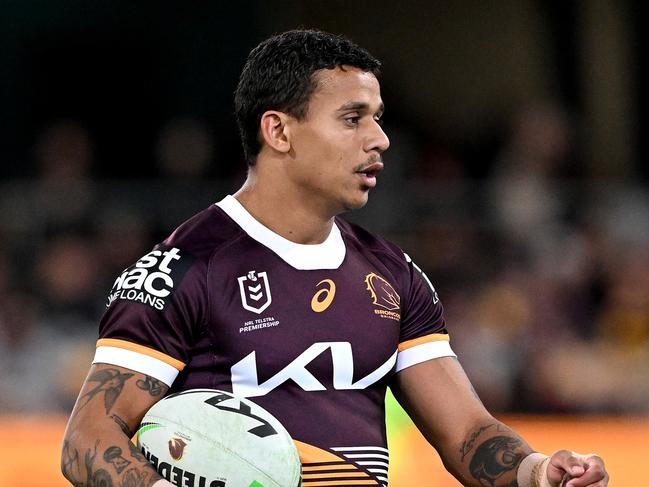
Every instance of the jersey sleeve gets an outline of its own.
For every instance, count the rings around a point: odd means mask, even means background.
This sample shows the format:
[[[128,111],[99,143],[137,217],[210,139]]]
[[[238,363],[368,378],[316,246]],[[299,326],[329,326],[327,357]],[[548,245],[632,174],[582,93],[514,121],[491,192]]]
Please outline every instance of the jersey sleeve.
[[[179,248],[160,245],[137,261],[134,265],[126,269],[115,281],[108,297],[107,308],[100,323],[97,347],[93,363],[105,363],[121,366],[153,377],[170,386],[188,362],[192,346],[202,331],[205,322],[207,306],[206,264]]]
[[[404,254],[408,269],[407,292],[402,304],[402,319],[396,366],[396,372],[425,361],[446,356],[456,356],[451,348],[444,318],[443,307],[434,287],[426,275],[412,260],[408,255]]]

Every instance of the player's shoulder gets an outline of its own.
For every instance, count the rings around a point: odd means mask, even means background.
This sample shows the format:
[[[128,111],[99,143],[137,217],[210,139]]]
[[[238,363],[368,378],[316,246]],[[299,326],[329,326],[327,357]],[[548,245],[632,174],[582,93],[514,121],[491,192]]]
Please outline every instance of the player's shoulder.
[[[188,219],[178,226],[161,244],[167,247],[176,247],[190,254],[195,258],[202,259],[207,259],[222,247],[228,244],[242,234],[241,229],[215,204],[213,204]]]
[[[396,266],[397,270],[402,270],[407,267],[407,257],[403,250],[397,245],[383,237],[372,232],[359,225],[348,221],[337,216],[336,223],[347,244],[363,252],[373,254],[380,258],[383,263],[392,266]]]

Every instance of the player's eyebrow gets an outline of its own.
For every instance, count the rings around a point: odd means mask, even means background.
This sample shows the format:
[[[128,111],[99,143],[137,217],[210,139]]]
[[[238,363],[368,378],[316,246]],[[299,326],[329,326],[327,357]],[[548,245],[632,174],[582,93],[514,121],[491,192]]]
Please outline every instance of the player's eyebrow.
[[[353,111],[369,111],[369,103],[365,102],[359,102],[353,101],[344,104],[337,110],[338,112]],[[377,115],[380,116],[383,114],[385,108],[383,103],[381,102],[377,111]]]

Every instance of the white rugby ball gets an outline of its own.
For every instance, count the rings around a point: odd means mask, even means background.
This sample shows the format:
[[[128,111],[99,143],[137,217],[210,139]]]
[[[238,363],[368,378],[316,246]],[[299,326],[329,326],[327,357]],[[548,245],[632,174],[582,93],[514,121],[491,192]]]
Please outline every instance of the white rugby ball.
[[[212,389],[192,389],[168,396],[157,403],[145,414],[137,433],[137,445],[161,476],[177,486],[184,487],[299,487],[301,479],[301,465],[296,447],[291,437],[279,421],[267,411],[249,400],[237,397],[228,392]]]

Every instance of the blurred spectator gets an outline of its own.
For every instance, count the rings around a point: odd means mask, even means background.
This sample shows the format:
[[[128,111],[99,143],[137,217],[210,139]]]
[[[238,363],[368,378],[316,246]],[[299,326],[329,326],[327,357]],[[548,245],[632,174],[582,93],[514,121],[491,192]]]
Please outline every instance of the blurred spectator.
[[[167,123],[160,135],[156,150],[159,163],[162,174],[170,178],[182,178],[199,179],[207,175],[213,160],[216,142],[209,128],[197,120],[189,118],[183,119],[175,119]]]
[[[94,163],[93,144],[89,131],[80,123],[69,120],[58,120],[47,126],[35,141],[34,154],[38,168],[35,180],[6,182],[0,195],[0,226],[7,228],[11,231],[30,235],[34,238],[43,239],[49,230],[56,231],[64,227],[83,226],[90,220],[96,195],[94,182],[91,178],[91,171]],[[23,242],[30,245],[33,241]]]
[[[56,121],[47,127],[36,142],[35,154],[40,169],[37,199],[35,203],[43,221],[48,228],[60,225],[78,224],[88,218],[94,195],[91,172],[94,161],[93,144],[89,130],[77,122],[68,120]]]
[[[79,179],[89,176],[93,158],[93,146],[90,135],[87,129],[77,122],[69,120],[60,120],[48,126],[40,136],[36,144],[36,158],[40,165],[41,180],[54,182]]]
[[[609,291],[598,321],[598,337],[610,345],[630,353],[644,352],[649,346],[649,247],[645,246],[641,248],[630,249],[614,258],[615,266],[609,270]]]
[[[481,289],[472,299],[471,313],[467,318],[469,323],[463,323],[461,332],[457,338],[457,349],[461,354],[461,360],[482,400],[490,410],[501,411],[510,411],[517,408],[516,385],[519,378],[529,344],[525,344],[525,337],[533,323],[532,304],[523,283],[518,282],[521,276],[509,274]]]
[[[564,220],[568,210],[566,197],[559,178],[569,162],[572,153],[573,129],[566,115],[559,107],[549,104],[537,104],[523,108],[514,119],[511,126],[509,137],[495,162],[490,180],[490,196],[489,209],[496,222],[506,234],[518,242],[538,260],[546,245],[553,245],[555,238],[564,233]]]
[[[62,329],[71,328],[78,323],[82,326],[95,320],[98,308],[97,304],[100,257],[97,253],[92,240],[82,235],[68,234],[61,234],[51,239],[40,254],[36,263],[36,277],[35,281],[38,286],[46,312],[46,320],[52,323],[57,323]]]
[[[34,295],[11,287],[12,280],[6,254],[0,253],[0,371],[0,411],[14,413],[66,412],[72,406],[92,352],[92,336],[96,335],[92,327],[69,314],[67,319],[52,312],[53,308],[46,309],[40,287]],[[61,258],[50,266],[42,262],[49,284],[57,289],[58,299],[66,300],[72,294],[81,290],[83,285],[92,283],[92,276],[82,267],[88,264],[88,260],[69,258],[59,249],[54,249],[45,258]],[[79,273],[87,275],[85,279],[78,280]],[[61,269],[56,269],[57,265],[61,265]]]

